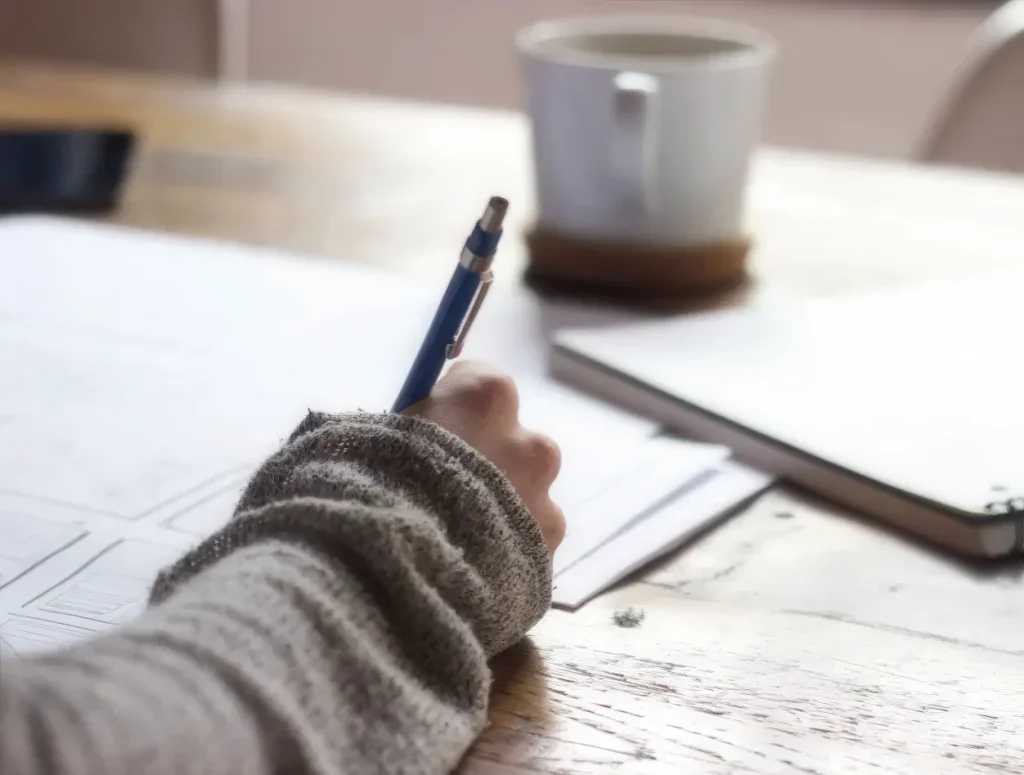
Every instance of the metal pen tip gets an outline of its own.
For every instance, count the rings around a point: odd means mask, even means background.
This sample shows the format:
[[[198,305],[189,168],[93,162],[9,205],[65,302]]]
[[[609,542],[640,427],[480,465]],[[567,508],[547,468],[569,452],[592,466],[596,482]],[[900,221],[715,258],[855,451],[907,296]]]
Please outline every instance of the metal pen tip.
[[[481,230],[489,234],[495,234],[501,230],[503,221],[508,208],[508,200],[502,197],[495,196],[490,199],[482,217],[479,222]]]

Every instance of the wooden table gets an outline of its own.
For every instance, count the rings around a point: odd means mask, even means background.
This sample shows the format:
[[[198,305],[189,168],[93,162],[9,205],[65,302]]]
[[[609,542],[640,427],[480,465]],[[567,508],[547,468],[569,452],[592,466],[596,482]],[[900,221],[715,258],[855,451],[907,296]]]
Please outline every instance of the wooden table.
[[[466,773],[849,773],[1021,772],[1024,759],[1024,563],[983,566],[959,561],[786,488],[779,488],[714,533],[573,614],[552,611],[526,642],[498,660],[490,726],[463,766]],[[512,234],[532,219],[527,137],[523,119],[511,114],[327,96],[273,88],[220,88],[100,73],[76,74],[12,65],[0,67],[0,119],[126,121],[142,131],[143,151],[116,222],[263,244],[431,274],[449,271],[452,246],[464,239],[465,219],[491,192],[503,192],[515,202]],[[766,149],[758,160],[751,197],[757,283],[721,303],[747,303],[765,293],[821,296],[1020,262],[1024,245],[1024,181],[1016,179]],[[616,627],[611,614],[627,606],[641,607],[647,616],[636,630]],[[502,260],[523,261],[522,240],[510,239]]]

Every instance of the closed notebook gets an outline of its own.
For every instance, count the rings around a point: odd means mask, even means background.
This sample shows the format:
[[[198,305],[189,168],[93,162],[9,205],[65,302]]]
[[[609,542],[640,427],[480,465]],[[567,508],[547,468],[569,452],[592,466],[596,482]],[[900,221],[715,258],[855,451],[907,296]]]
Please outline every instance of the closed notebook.
[[[1024,543],[1024,292],[1024,274],[1000,272],[875,293],[663,319],[594,330],[566,330],[557,336],[552,354],[552,371],[561,379],[700,439],[731,446],[738,458],[830,498],[963,553],[993,557],[1019,551]]]

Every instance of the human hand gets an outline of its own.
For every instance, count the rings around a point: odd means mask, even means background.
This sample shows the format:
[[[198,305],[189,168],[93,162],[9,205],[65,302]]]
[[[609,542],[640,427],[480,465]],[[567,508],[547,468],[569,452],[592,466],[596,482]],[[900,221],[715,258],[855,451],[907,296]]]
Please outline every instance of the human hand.
[[[457,362],[439,381],[428,398],[402,412],[431,421],[461,438],[489,459],[503,471],[540,527],[549,548],[553,553],[565,536],[565,520],[562,511],[550,498],[549,490],[560,470],[561,458],[557,444],[547,436],[527,430],[520,425],[518,392],[511,377],[479,361],[466,360]]]

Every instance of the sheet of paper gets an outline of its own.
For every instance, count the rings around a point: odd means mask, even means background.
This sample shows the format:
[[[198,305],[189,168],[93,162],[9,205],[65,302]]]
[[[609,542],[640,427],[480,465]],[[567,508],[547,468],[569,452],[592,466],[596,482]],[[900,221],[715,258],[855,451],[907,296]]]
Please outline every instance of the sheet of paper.
[[[12,583],[87,534],[81,524],[56,522],[40,519],[28,519],[14,513],[0,511],[0,589]]]
[[[0,614],[0,661],[11,659],[18,659],[29,654],[57,649],[87,638],[95,633],[94,629],[59,623],[31,617],[15,616],[4,618]]]
[[[652,560],[674,549],[710,528],[741,505],[770,486],[772,478],[733,461],[726,461],[717,466],[709,476],[683,490],[674,498],[635,521],[612,540],[598,547],[555,576],[553,602],[560,607],[576,608]]]
[[[0,416],[0,651],[5,659],[60,645],[126,621],[143,609],[157,571],[228,520],[250,474],[296,425],[308,410],[384,409],[397,390],[442,289],[371,270],[239,247],[45,218],[0,220]],[[516,364],[524,424],[553,436],[563,449],[563,473],[552,492],[567,514],[568,533],[559,568],[578,562],[721,458],[725,450],[653,437],[655,425],[542,378],[551,311],[519,299],[482,316],[470,339],[478,353],[500,364]],[[577,324],[588,313],[576,308],[566,319]]]
[[[562,454],[562,469],[551,491],[552,498],[564,509],[571,520],[586,499],[599,487],[622,478],[636,465],[630,456],[639,454],[649,443],[657,428],[655,424],[604,404],[589,396],[551,381],[516,375],[520,398],[520,420],[525,427],[545,433],[559,444]]]
[[[706,473],[728,455],[728,449],[669,438],[653,438],[638,444],[599,447],[599,454],[613,459],[619,468],[616,472],[608,471],[602,479],[589,480],[589,486],[581,489],[582,499],[565,508],[567,527],[565,539],[555,556],[554,567],[556,574],[571,567],[583,557],[620,533],[636,520],[670,500],[685,488],[696,485]]]
[[[90,623],[103,627],[125,622],[142,611],[154,577],[153,571],[172,563],[180,554],[180,549],[153,542],[119,539],[109,544],[86,564],[76,569],[58,584],[49,588],[27,602],[21,607],[27,615],[44,618],[49,614]]]
[[[0,659],[9,659],[69,643],[129,620],[144,609],[152,583],[158,572],[182,554],[196,540],[196,536],[157,524],[156,519],[127,521],[117,516],[91,513],[65,506],[56,507],[34,498],[0,494]]]

